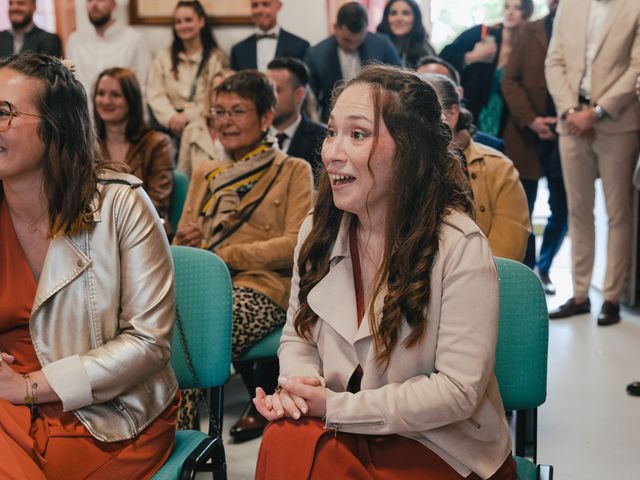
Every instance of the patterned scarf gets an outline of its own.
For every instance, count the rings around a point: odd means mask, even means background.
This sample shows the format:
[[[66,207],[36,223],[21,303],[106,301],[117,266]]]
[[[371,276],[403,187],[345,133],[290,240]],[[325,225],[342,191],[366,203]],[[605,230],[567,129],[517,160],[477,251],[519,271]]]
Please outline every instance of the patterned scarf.
[[[259,181],[273,164],[277,149],[272,148],[272,144],[269,139],[237,161],[226,161],[207,174],[205,178],[208,183],[208,189],[204,197],[199,210],[201,226],[204,237],[201,247],[207,249],[215,247],[225,232],[226,228],[232,225],[242,217],[242,212],[239,208],[240,202]]]

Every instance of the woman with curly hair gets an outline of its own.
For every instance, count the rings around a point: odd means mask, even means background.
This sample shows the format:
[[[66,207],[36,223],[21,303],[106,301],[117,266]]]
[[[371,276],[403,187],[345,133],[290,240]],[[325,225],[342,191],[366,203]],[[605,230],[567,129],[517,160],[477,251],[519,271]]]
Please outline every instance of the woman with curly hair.
[[[413,74],[384,66],[369,66],[337,92],[321,156],[325,169],[320,180],[316,207],[301,228],[296,250],[289,308],[279,351],[280,368],[279,387],[271,396],[256,388],[255,406],[271,423],[264,434],[257,466],[257,478],[300,478],[496,479],[511,479],[516,468],[511,457],[511,442],[496,378],[493,372],[499,315],[498,278],[488,241],[472,219],[472,204],[460,163],[449,150],[451,135],[433,88]],[[295,460],[289,453],[295,444]]]

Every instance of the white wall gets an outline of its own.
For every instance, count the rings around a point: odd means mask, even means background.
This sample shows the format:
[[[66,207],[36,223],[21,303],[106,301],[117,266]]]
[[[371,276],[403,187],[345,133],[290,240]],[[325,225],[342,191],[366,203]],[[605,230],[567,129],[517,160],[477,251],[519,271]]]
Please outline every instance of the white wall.
[[[306,39],[313,45],[326,37],[328,33],[326,6],[326,0],[283,0],[283,7],[279,15],[279,22],[282,27]],[[145,26],[135,25],[134,28],[142,33],[152,51],[168,46],[171,41],[171,26]],[[221,47],[228,52],[231,46],[252,33],[252,28],[248,26],[219,27],[213,28],[216,38]],[[76,23],[78,28],[90,28],[86,12],[86,0],[75,0],[76,6]],[[117,0],[118,6],[116,16],[120,21],[128,23],[129,19],[128,9],[130,0]]]

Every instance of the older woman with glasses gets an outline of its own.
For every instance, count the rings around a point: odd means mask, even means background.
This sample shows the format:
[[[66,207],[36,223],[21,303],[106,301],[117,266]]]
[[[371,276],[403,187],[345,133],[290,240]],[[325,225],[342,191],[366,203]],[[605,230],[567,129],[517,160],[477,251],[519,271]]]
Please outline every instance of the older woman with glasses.
[[[174,242],[179,244],[209,249],[219,255],[230,269],[234,285],[232,352],[234,357],[240,356],[285,321],[293,262],[293,254],[299,227],[312,205],[312,174],[308,162],[285,155],[267,134],[273,119],[276,100],[273,86],[264,75],[256,71],[246,70],[226,78],[215,90],[215,102],[212,108],[212,125],[229,159],[204,163],[193,171],[184,210]],[[278,367],[275,361],[261,364],[258,369],[236,364],[252,397],[257,386],[276,387]],[[243,441],[260,435],[266,423],[249,401],[247,410],[230,431],[235,441]]]
[[[169,364],[175,304],[170,249],[159,218],[139,179],[113,171],[102,159],[91,122],[84,88],[60,60],[45,55],[27,54],[0,60],[0,457],[0,478],[26,480],[52,478],[68,479],[151,478],[172,451],[179,400],[178,384]]]

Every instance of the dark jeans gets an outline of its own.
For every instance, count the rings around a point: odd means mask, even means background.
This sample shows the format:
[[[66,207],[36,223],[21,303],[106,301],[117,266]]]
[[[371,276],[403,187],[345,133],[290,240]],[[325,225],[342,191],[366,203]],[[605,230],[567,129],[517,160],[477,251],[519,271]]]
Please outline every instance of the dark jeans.
[[[548,202],[551,214],[544,229],[542,243],[539,256],[536,263],[535,236],[532,232],[529,238],[523,263],[531,268],[537,267],[540,273],[548,275],[553,259],[561,246],[568,229],[568,213],[566,195],[562,177],[551,176],[547,178],[549,193],[549,198]],[[530,219],[532,214],[538,191],[538,180],[520,179],[527,197]]]

